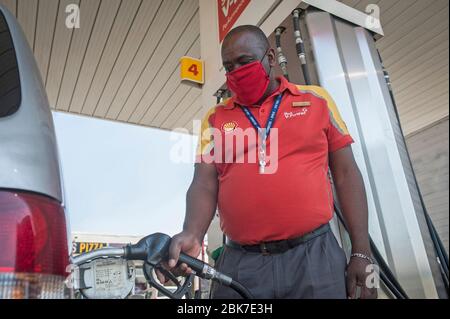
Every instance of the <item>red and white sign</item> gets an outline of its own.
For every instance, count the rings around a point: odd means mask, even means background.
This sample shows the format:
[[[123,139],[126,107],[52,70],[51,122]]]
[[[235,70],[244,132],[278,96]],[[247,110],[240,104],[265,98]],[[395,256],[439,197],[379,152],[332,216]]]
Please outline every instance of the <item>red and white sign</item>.
[[[218,13],[219,35],[219,40],[221,44],[226,35],[232,28],[237,20],[248,5],[251,0],[218,0]]]

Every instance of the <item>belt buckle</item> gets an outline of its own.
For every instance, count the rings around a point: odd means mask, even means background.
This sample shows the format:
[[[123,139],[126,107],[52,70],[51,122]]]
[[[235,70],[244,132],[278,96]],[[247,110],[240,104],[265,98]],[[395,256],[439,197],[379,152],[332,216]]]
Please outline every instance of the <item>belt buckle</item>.
[[[260,245],[260,249],[262,253],[263,256],[267,256],[271,254],[270,253],[267,248],[266,243],[262,242]]]

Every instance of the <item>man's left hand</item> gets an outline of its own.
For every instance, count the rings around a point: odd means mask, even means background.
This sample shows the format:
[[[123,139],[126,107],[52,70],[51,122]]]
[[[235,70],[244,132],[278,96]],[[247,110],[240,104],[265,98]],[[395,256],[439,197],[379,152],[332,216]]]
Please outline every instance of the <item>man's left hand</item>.
[[[347,267],[347,272],[346,276],[347,282],[347,294],[349,299],[377,299],[377,289],[367,287],[367,283],[366,279],[371,273],[366,266],[370,265],[368,261],[358,258],[351,258],[349,263]],[[360,290],[360,296],[357,296],[357,291],[358,287]],[[373,267],[371,271],[374,271]]]

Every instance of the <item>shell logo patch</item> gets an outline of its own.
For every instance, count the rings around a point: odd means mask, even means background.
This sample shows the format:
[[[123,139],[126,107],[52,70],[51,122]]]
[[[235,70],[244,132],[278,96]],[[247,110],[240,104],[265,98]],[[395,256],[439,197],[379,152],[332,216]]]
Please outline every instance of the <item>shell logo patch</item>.
[[[228,122],[223,124],[222,128],[225,133],[232,132],[238,127],[237,123],[233,121],[232,122]]]

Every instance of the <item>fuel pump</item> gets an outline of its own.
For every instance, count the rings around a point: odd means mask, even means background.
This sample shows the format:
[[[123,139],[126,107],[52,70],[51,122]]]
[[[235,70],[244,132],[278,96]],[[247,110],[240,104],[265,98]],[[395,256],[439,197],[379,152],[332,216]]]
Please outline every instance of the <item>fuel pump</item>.
[[[168,261],[171,237],[161,233],[155,233],[141,239],[138,243],[121,248],[104,248],[72,258],[73,271],[72,282],[75,289],[79,291],[87,298],[125,298],[130,293],[134,279],[134,273],[126,261],[144,261],[143,269],[145,277],[149,284],[171,299],[190,298],[189,290],[192,285],[193,277],[197,276],[204,279],[214,281],[232,288],[245,299],[251,299],[252,295],[247,288],[234,279],[218,271],[206,263],[183,253],[179,257],[179,264],[186,263],[195,273],[187,276],[182,284],[176,276],[164,267],[163,263]],[[177,286],[176,291],[172,292],[159,283],[155,276],[155,270],[159,270]],[[95,270],[106,263],[110,267],[103,267],[99,272]],[[99,282],[105,283],[99,286]]]

